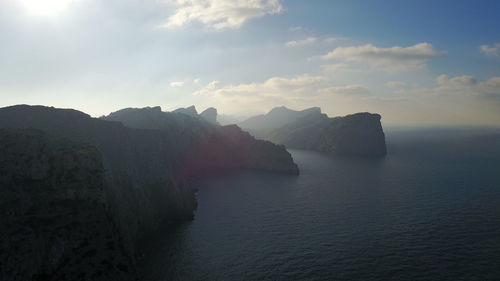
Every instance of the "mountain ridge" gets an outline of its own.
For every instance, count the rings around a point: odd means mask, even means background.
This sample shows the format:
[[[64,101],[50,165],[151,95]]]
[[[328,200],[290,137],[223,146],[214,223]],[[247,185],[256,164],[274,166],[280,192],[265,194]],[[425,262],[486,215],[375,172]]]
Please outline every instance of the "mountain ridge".
[[[191,185],[192,178],[200,173],[213,170],[224,171],[235,169],[252,169],[293,174],[298,174],[298,168],[283,146],[273,144],[267,141],[256,140],[236,126],[222,127],[200,118],[181,113],[162,112],[160,107],[153,107],[142,109],[126,109],[112,115],[121,121],[107,120],[103,118],[93,118],[82,112],[70,109],[62,109],[40,106],[18,105],[0,109],[0,128],[22,130],[38,130],[48,135],[64,139],[69,143],[76,143],[95,148],[102,160],[102,193],[107,207],[98,212],[100,217],[110,217],[118,232],[119,248],[124,250],[121,255],[124,260],[133,259],[125,265],[128,271],[133,270],[137,244],[139,240],[165,222],[192,219],[197,204],[194,189]],[[41,136],[34,142],[21,149],[19,153],[28,153],[39,142],[45,143],[48,138]],[[41,254],[52,258],[62,250],[57,248],[41,248]],[[94,232],[83,232],[77,237],[82,241],[91,240]],[[46,149],[39,149],[38,157],[44,159],[52,157]],[[65,190],[63,184],[61,191],[49,194],[42,200],[51,200]],[[25,175],[20,179],[23,183],[32,181],[31,176]],[[86,161],[82,161],[74,169],[85,169]],[[59,260],[55,266],[59,268],[69,266]],[[6,140],[26,137],[9,134]],[[105,253],[93,248],[92,253],[98,256]],[[5,153],[18,153],[3,147]],[[8,277],[9,272],[4,272],[2,267],[0,274]],[[36,247],[47,244],[41,239]],[[103,277],[99,278],[93,280],[112,280]],[[47,166],[52,162],[40,162]],[[56,272],[41,273],[50,275]],[[40,229],[32,228],[35,233]],[[14,229],[5,229],[6,233]],[[30,164],[22,162],[22,166]],[[28,155],[26,159],[34,158]]]
[[[333,155],[375,157],[385,156],[387,152],[384,133],[381,122],[381,115],[365,112],[352,114],[341,117],[329,117],[321,111],[320,107],[314,107],[300,111],[291,110],[285,107],[275,107],[266,114],[252,117],[241,123],[242,128],[246,129],[258,138],[265,139],[278,144],[282,144],[289,148],[305,149],[318,151]]]

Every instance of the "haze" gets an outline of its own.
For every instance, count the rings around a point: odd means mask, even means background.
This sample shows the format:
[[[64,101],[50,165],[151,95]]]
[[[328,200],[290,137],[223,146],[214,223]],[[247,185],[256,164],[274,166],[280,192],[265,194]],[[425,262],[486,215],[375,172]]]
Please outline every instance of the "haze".
[[[193,105],[200,109],[213,106],[221,113],[240,116],[266,112],[273,107],[282,105],[297,109],[320,105],[325,113],[334,116],[363,111],[381,113],[384,124],[405,125],[481,125],[498,126],[500,118],[500,4],[496,1],[350,1],[210,0],[133,0],[111,1],[83,0],[0,0],[0,107],[16,104],[38,104],[78,109],[94,116],[102,115],[121,108],[160,105],[165,110]]]

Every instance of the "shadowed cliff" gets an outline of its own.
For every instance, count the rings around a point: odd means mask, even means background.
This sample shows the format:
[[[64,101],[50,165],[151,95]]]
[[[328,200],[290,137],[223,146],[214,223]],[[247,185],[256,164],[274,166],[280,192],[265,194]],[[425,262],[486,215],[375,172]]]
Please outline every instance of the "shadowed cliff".
[[[112,253],[129,263],[124,263],[127,268],[133,268],[137,242],[165,221],[191,219],[196,206],[195,193],[190,184],[191,178],[204,172],[218,171],[245,168],[297,174],[298,170],[290,155],[284,148],[265,141],[258,141],[235,126],[221,127],[210,123],[201,118],[181,113],[164,113],[158,108],[149,108],[142,110],[127,110],[111,115],[116,117],[121,115],[124,125],[120,122],[93,118],[86,114],[75,110],[33,106],[20,105],[0,109],[0,128],[38,129],[53,137],[66,139],[68,143],[74,142],[94,149],[96,162],[95,179],[100,185],[92,188],[98,188],[102,194],[104,207],[95,208],[93,217],[110,217],[109,224],[116,229],[120,248],[124,251]],[[46,204],[49,214],[60,193],[65,194],[66,190],[72,183],[70,179],[58,185],[48,176],[48,187],[56,191],[43,197],[37,197],[40,201],[33,204]],[[30,153],[31,142],[24,147],[12,147],[2,146],[2,152],[11,155]],[[51,156],[51,152],[40,148],[36,157],[54,159],[47,162],[41,162],[43,166],[60,164],[60,160]],[[35,156],[28,155],[25,162],[11,164],[24,171],[34,163]],[[82,230],[77,240],[92,239],[96,232]],[[55,257],[49,248],[42,248],[39,255],[51,259]],[[33,181],[30,175],[20,174],[19,183]],[[55,268],[50,266],[39,273],[51,275],[56,274]],[[74,165],[74,169],[87,169],[86,160]],[[2,267],[3,280],[19,280],[9,275]],[[5,162],[2,167],[15,176],[10,162]],[[4,180],[11,182],[12,189],[19,185],[9,175]],[[15,143],[18,136],[9,134],[6,141]],[[147,112],[142,120],[139,115],[125,114],[129,112]],[[29,186],[26,192],[30,195],[38,186]],[[106,253],[98,249],[94,256],[101,257]],[[83,198],[82,209],[88,208],[83,204],[94,204]],[[69,249],[62,247],[63,255],[69,255]],[[44,232],[37,228],[33,232],[35,236]],[[67,264],[55,262],[56,267],[60,266],[66,268]],[[51,243],[42,239],[35,243]],[[4,247],[17,247],[15,243]],[[33,213],[38,216],[38,211],[34,208]],[[40,136],[44,142],[48,137]],[[128,278],[134,278],[133,274],[128,274]],[[89,182],[89,190],[94,183]],[[91,223],[82,220],[82,224]],[[121,277],[115,280],[126,280]],[[96,259],[92,256],[84,258]]]
[[[111,214],[105,190],[104,170],[99,152],[94,147],[65,139],[48,135],[39,130],[29,129],[0,129],[0,214],[1,218],[0,231],[0,280],[131,280],[135,275],[131,253],[124,246],[121,235]]]
[[[326,114],[322,114],[320,109],[316,107],[300,111],[291,110],[284,107],[280,107],[272,110],[267,114],[254,117],[239,124],[244,128],[248,130],[255,135],[278,144],[283,144],[289,148],[313,150],[335,155],[372,157],[370,156],[382,156],[386,154],[385,136],[380,122],[381,118],[380,114],[362,113],[358,113],[341,117],[329,118]]]
[[[113,121],[118,121],[130,128],[158,130],[167,134],[182,137],[176,137],[171,141],[177,141],[176,146],[187,153],[183,167],[185,174],[194,174],[202,172],[211,172],[245,168],[249,169],[297,174],[299,169],[293,162],[290,155],[283,146],[273,144],[269,141],[257,140],[249,134],[235,125],[221,126],[214,124],[211,120],[207,121],[204,115],[192,115],[196,111],[193,106],[189,113],[178,110],[171,112],[163,112],[160,107],[149,108],[135,108],[123,109],[101,119]]]

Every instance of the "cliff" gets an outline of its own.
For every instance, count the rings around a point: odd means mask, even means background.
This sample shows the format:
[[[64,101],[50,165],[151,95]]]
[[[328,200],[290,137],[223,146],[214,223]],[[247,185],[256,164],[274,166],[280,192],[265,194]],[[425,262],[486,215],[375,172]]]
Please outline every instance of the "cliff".
[[[82,144],[90,150],[94,149],[92,166],[86,166],[90,160],[81,159],[82,165],[67,166],[72,169],[93,169],[96,178],[81,179],[82,186],[87,179],[89,186],[80,190],[90,190],[96,182],[101,182],[95,188],[100,189],[98,198],[105,198],[104,207],[94,208],[91,217],[109,217],[118,234],[115,239],[121,252],[112,254],[132,258],[132,263],[125,263],[121,268],[131,268],[138,241],[166,221],[191,219],[196,205],[195,192],[190,186],[190,178],[206,171],[246,168],[297,174],[298,170],[290,155],[284,148],[265,141],[258,141],[238,128],[214,125],[200,118],[181,113],[164,113],[160,108],[128,109],[110,115],[107,119],[120,119],[126,126],[120,122],[93,118],[77,110],[20,105],[0,109],[0,128],[34,128],[67,141]],[[22,162],[3,162],[2,167],[10,173],[26,170],[25,165],[35,165],[30,151],[32,144],[27,144],[25,153],[22,146],[14,147],[2,145],[0,151],[6,155],[0,159],[10,159],[19,154],[28,153]],[[50,210],[60,196],[66,195],[71,179],[58,185],[48,176],[46,187],[54,192],[38,198],[31,204],[45,204],[49,213],[57,209]],[[40,157],[50,162],[42,165],[60,165],[65,162],[41,148]],[[16,182],[9,178],[10,190],[31,179],[30,175],[23,175]],[[12,201],[34,200],[32,196],[18,198],[11,192],[2,198]],[[50,246],[43,247],[38,254],[42,257],[52,257]],[[17,231],[17,224],[13,221],[5,226],[7,232]],[[41,236],[37,243],[52,243],[49,236]],[[83,238],[96,233],[77,228]],[[8,279],[2,265],[0,272],[3,280],[24,280],[20,279]],[[76,238],[67,245],[77,245],[82,238]],[[50,267],[41,272],[54,274],[54,267]],[[31,214],[39,216],[39,209],[29,209]],[[104,223],[95,225],[103,229],[103,233],[108,232]],[[81,257],[91,263],[93,250],[90,256]],[[79,148],[75,145],[73,154],[78,155]],[[83,204],[98,204],[85,199]],[[5,212],[10,212],[11,204],[6,206]],[[65,263],[57,265],[65,268],[70,265]],[[96,249],[98,257],[104,252]],[[38,137],[45,142],[48,137]],[[37,189],[34,184],[30,189]],[[83,205],[82,209],[91,208]]]
[[[385,137],[380,120],[381,116],[379,114],[363,113],[358,113],[342,117],[329,118],[325,114],[319,115],[309,115],[294,122],[273,131],[265,138],[276,143],[283,144],[287,147],[294,148],[312,150],[323,152],[336,155],[374,157],[386,155],[386,150]]]
[[[355,156],[382,156],[386,154],[385,137],[380,120],[381,116],[377,114],[363,113],[358,113],[341,117],[329,118],[326,114],[322,114],[320,108],[315,107],[300,111],[291,110],[285,107],[278,107],[273,109],[268,114],[252,117],[241,123],[240,126],[257,137],[271,141],[278,144],[283,144],[289,148],[305,149],[318,151],[336,155]]]
[[[121,235],[111,215],[105,191],[104,170],[99,152],[94,147],[47,135],[40,131],[31,129],[0,129],[0,214],[1,218],[0,231],[0,276],[2,280],[133,280],[134,275],[132,255],[122,246]]]
[[[291,156],[283,146],[273,144],[269,141],[257,140],[249,134],[235,125],[221,126],[208,121],[201,117],[196,117],[177,110],[172,112],[162,112],[160,108],[125,109],[115,112],[102,119],[112,121],[118,121],[130,128],[158,130],[171,135],[182,136],[182,138],[176,138],[177,145],[187,152],[183,169],[184,176],[199,173],[238,169],[249,169],[298,174],[298,168],[293,162]]]

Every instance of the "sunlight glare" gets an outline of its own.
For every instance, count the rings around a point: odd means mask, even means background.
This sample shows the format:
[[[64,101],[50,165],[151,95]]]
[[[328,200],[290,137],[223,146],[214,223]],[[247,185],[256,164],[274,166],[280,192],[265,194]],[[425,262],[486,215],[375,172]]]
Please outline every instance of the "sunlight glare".
[[[67,7],[74,0],[20,0],[30,14],[40,15],[47,16],[51,16],[55,15],[59,13]]]

